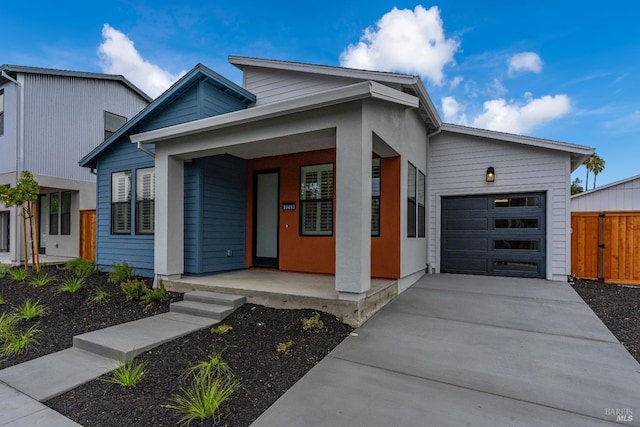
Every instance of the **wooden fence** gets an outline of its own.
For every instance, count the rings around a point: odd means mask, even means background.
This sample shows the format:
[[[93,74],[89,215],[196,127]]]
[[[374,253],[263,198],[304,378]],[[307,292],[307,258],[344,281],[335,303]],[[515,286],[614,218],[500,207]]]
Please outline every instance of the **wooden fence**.
[[[573,212],[571,221],[572,233],[571,243],[572,247],[572,273],[580,278],[604,280],[611,283],[640,284],[640,212],[618,211],[620,212]]]
[[[88,260],[95,261],[96,257],[96,210],[82,210],[80,213],[80,257]]]

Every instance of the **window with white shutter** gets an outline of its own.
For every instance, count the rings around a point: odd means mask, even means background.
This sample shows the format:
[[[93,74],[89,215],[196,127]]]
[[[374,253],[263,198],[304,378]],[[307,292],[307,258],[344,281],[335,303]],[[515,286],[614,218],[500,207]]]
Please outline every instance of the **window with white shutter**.
[[[155,212],[155,207],[154,203],[155,197],[155,168],[146,168],[136,170],[136,234],[154,234]]]
[[[301,167],[300,218],[300,234],[304,236],[331,236],[333,232],[333,163]]]
[[[131,230],[131,171],[112,172],[112,188],[111,211],[111,234],[130,234]]]

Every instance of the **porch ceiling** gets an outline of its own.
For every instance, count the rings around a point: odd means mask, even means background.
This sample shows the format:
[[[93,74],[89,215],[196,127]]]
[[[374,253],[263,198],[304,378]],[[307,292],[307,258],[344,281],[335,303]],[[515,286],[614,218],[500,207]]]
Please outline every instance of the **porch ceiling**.
[[[327,149],[336,147],[336,128],[323,129],[256,141],[235,145],[194,152],[186,153],[177,157],[187,160],[195,158],[221,154],[228,154],[245,159],[251,159],[311,151]]]

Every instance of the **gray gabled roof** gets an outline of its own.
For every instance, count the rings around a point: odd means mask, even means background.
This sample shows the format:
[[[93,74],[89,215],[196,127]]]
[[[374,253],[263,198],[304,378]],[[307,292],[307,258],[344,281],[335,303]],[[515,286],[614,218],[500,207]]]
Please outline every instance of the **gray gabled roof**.
[[[127,86],[148,102],[153,102],[152,98],[128,80],[123,75],[118,75],[98,73],[64,70],[44,68],[4,64],[0,66],[0,73],[5,72],[9,74],[9,75],[19,73],[44,75],[61,76],[80,78],[88,79],[107,80],[120,82]],[[5,79],[4,77],[0,76],[0,81]]]
[[[238,98],[247,106],[256,102],[256,98],[253,94],[210,69],[202,64],[198,64],[175,83],[154,101],[130,120],[117,131],[79,161],[79,166],[95,168],[97,157],[122,136],[126,134],[139,123],[155,111],[159,110],[172,101],[178,96],[195,81],[200,78],[205,78],[224,92]]]
[[[375,81],[384,83],[400,85],[406,93],[417,97],[420,101],[419,109],[423,117],[432,130],[440,128],[442,121],[419,76],[397,73],[365,70],[323,65],[285,61],[236,56],[229,56],[229,62],[241,70],[245,67],[257,67],[324,75],[357,79],[365,81]]]
[[[587,195],[599,192],[607,189],[634,181],[640,179],[640,175],[636,175],[631,177],[630,177],[617,181],[596,188],[572,195],[571,198],[578,198]]]

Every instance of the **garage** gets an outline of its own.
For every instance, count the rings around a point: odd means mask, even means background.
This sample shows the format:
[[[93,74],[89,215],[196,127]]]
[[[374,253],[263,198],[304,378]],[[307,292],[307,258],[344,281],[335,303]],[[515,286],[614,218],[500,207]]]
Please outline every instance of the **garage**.
[[[442,197],[442,214],[441,261],[440,271],[444,273],[456,273],[500,276],[546,278],[546,254],[545,193],[518,193],[516,194],[500,194],[446,197]]]

